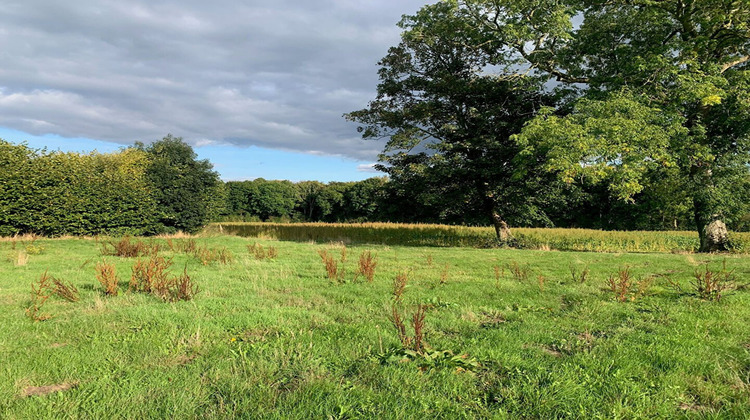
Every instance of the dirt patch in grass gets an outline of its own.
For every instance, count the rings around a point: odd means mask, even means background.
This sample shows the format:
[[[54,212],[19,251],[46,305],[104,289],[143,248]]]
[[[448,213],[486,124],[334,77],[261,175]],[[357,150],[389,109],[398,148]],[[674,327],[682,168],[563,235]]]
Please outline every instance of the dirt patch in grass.
[[[707,411],[707,408],[703,406],[695,404],[691,404],[685,403],[684,402],[679,405],[679,409],[688,412],[702,412]]]
[[[189,364],[193,362],[198,356],[195,354],[191,354],[189,355],[180,355],[171,360],[171,364],[173,365],[180,366],[184,366]]]
[[[23,398],[35,396],[42,396],[47,395],[52,393],[66,391],[72,389],[78,386],[78,382],[67,382],[59,384],[42,386],[31,386],[24,388],[21,392],[20,397]]]
[[[556,358],[559,358],[563,356],[563,353],[552,348],[543,345],[542,350],[543,352]]]
[[[481,328],[497,328],[503,324],[507,322],[505,318],[501,312],[495,311],[487,311],[482,313],[482,319],[479,324]]]

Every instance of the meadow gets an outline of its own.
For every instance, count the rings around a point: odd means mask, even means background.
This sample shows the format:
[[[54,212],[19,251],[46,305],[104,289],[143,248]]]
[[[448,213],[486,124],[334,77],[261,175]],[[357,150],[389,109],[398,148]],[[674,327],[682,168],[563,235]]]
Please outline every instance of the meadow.
[[[297,241],[340,241],[350,243],[376,243],[390,245],[487,248],[496,246],[494,228],[427,224],[369,223],[274,223],[252,222],[213,223],[208,229],[213,232],[235,234],[240,236]],[[699,242],[697,233],[692,231],[608,231],[585,229],[542,228],[513,228],[514,247],[522,249],[572,251],[613,252],[692,252],[698,249]],[[730,237],[732,253],[744,253],[750,252],[750,232],[731,232]]]
[[[747,418],[750,414],[750,257],[738,254],[588,252],[401,245],[302,239],[291,241],[223,235],[216,226],[204,235],[130,239],[129,245],[142,244],[130,257],[117,256],[121,238],[8,239],[0,241],[0,361],[0,418],[609,418]],[[159,274],[158,265],[172,286],[189,279],[189,287],[164,290],[142,279]],[[73,302],[39,281],[51,278],[77,291]],[[100,280],[104,267],[113,267],[119,280],[116,296]]]

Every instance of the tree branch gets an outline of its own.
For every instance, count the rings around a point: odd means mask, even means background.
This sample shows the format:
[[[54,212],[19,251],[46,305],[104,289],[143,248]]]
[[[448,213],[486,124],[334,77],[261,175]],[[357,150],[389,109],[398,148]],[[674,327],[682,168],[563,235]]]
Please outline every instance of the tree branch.
[[[740,57],[737,59],[729,62],[722,65],[721,69],[721,73],[723,73],[731,68],[744,63],[750,61],[750,54],[745,56]]]

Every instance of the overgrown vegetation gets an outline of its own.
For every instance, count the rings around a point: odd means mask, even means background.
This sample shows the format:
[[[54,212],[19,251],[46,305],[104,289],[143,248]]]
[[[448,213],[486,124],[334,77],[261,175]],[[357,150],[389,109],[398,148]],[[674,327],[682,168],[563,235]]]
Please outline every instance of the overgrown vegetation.
[[[93,263],[102,259],[96,241],[76,239],[36,241],[46,250],[21,267],[6,259],[0,266],[0,312],[5,322],[0,334],[0,359],[11,360],[0,373],[0,418],[36,418],[91,415],[105,418],[110,408],[125,417],[201,416],[206,418],[251,417],[262,411],[270,416],[335,417],[342,412],[368,418],[424,416],[445,417],[520,417],[551,418],[568,411],[584,417],[689,417],[695,414],[740,419],[748,409],[744,368],[750,296],[742,283],[750,272],[748,259],[732,255],[575,253],[459,248],[413,248],[379,245],[347,245],[345,263],[340,242],[327,245],[220,236],[184,238],[154,238],[161,251],[134,258],[107,258],[112,273],[129,272],[136,279],[133,286],[103,300]],[[377,261],[373,282],[329,281],[317,251],[324,251],[353,277],[361,261]],[[227,265],[202,263],[191,254],[199,248],[222,249],[238,255],[259,247],[280,251],[272,264],[251,254]],[[702,279],[727,278],[731,286],[720,290],[720,301],[698,293],[696,274]],[[78,291],[78,301],[69,301],[54,293],[56,279]],[[55,397],[18,398],[30,389],[61,389]],[[145,287],[150,278],[168,279],[169,288]],[[101,372],[103,365],[119,374],[117,382]],[[519,282],[512,273],[514,267],[529,274]],[[10,241],[0,243],[0,251],[14,252]],[[38,297],[35,306],[29,298],[29,282]],[[82,397],[93,392],[103,393],[95,402]],[[610,276],[617,288],[617,294],[605,285]],[[670,287],[670,281],[682,285],[684,291]],[[179,388],[179,393],[154,391]]]
[[[368,283],[372,283],[374,279],[375,271],[377,266],[377,262],[376,258],[372,254],[370,250],[361,252],[358,264],[358,269],[357,273],[355,277],[361,275],[366,279]]]
[[[350,243],[363,243],[415,246],[460,247],[498,247],[492,228],[420,224],[373,223],[353,224],[301,223],[237,223],[212,224],[208,229],[212,232],[220,232],[254,238],[267,238],[305,242],[312,241],[324,243],[344,239]],[[515,228],[515,248],[544,250],[608,252],[694,252],[700,243],[693,232],[653,232],[635,231],[627,232],[578,229]],[[744,253],[750,250],[750,233],[733,233],[730,237],[734,252]]]
[[[29,306],[26,309],[26,315],[33,321],[44,321],[49,319],[53,316],[41,312],[42,308],[45,303],[53,293],[53,285],[51,281],[52,280],[46,271],[39,278],[38,282],[31,284],[31,297]]]
[[[96,264],[96,278],[103,288],[103,294],[111,296],[117,296],[119,289],[119,279],[116,273],[116,266],[112,263],[107,263],[106,261],[102,261]]]

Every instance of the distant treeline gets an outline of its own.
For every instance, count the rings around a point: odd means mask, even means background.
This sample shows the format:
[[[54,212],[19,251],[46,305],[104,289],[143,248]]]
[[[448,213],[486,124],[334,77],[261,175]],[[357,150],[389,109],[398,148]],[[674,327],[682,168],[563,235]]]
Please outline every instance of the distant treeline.
[[[457,202],[417,184],[406,184],[380,177],[356,182],[332,182],[326,184],[314,181],[293,182],[258,179],[251,181],[231,181],[224,184],[226,202],[217,221],[372,222],[432,223],[479,226],[489,225],[482,208],[472,208],[470,203]],[[638,196],[635,203],[626,203],[612,198],[604,187],[591,186],[571,190],[568,194],[551,198],[544,209],[547,219],[542,222],[531,222],[529,217],[510,218],[511,227],[570,227],[612,230],[691,230],[696,228],[689,196],[682,191],[650,190]],[[745,231],[750,227],[750,214],[729,225],[732,230]]]
[[[488,225],[486,214],[472,202],[463,202],[417,180],[377,177],[355,182],[296,182],[263,180],[222,182],[208,160],[199,160],[191,147],[178,138],[168,136],[147,146],[139,143],[114,153],[67,153],[34,149],[0,140],[0,236],[33,233],[49,236],[114,234],[149,235],[178,231],[195,232],[211,221],[400,222],[407,223],[434,223],[477,226]],[[612,199],[608,191],[602,187],[584,185],[547,198],[543,209],[544,218],[536,218],[521,211],[509,217],[509,225],[517,227],[574,227],[610,230],[670,230],[695,228],[689,194],[676,188],[648,189],[631,204]],[[729,228],[738,231],[748,231],[750,216],[735,217]]]

